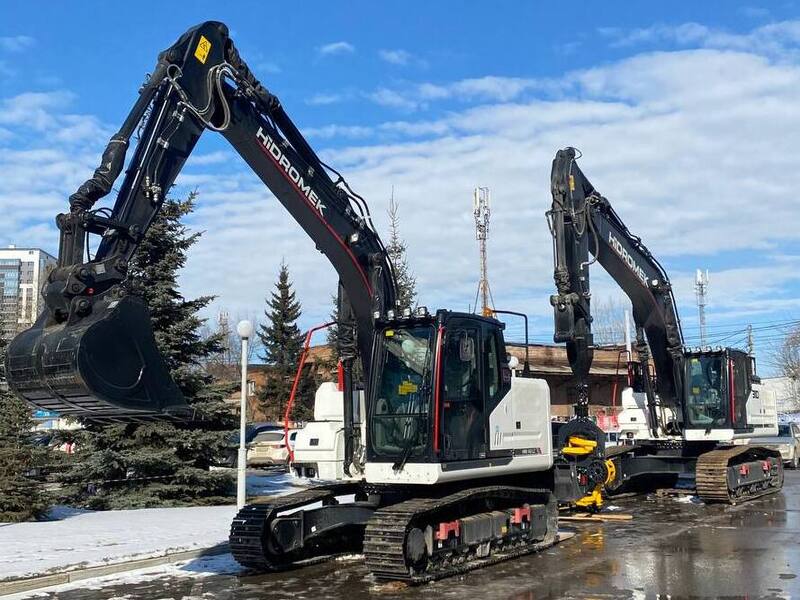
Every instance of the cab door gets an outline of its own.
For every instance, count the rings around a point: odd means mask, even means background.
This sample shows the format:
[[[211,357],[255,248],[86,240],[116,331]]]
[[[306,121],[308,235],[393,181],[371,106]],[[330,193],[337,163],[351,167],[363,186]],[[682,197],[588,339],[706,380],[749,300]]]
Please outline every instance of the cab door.
[[[444,341],[441,389],[442,415],[442,457],[444,461],[465,460],[485,458],[487,449],[485,406],[485,388],[482,364],[482,329],[479,321],[466,318],[453,318],[448,322]]]

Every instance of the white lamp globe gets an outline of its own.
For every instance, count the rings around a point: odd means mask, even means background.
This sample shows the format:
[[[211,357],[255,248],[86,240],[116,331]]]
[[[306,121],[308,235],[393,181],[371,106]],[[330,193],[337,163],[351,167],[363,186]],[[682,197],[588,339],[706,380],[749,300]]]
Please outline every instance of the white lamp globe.
[[[243,320],[238,323],[237,327],[237,331],[240,337],[244,339],[248,339],[252,336],[253,332],[253,327],[252,323],[248,320]]]

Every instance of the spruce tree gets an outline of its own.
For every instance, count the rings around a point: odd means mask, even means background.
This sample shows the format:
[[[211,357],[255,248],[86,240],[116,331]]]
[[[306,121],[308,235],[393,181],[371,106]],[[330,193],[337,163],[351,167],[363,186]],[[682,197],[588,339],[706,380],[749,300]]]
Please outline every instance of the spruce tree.
[[[190,232],[180,221],[194,208],[195,194],[191,194],[186,200],[166,200],[130,263],[127,288],[144,299],[149,309],[157,345],[187,401],[197,412],[197,419],[190,422],[155,421],[151,422],[102,425],[90,424],[83,430],[77,443],[79,464],[64,477],[68,501],[96,509],[110,509],[222,502],[232,490],[232,478],[226,473],[209,471],[210,467],[223,453],[237,421],[222,399],[236,386],[213,382],[202,367],[203,361],[221,349],[219,336],[204,337],[200,334],[203,321],[197,313],[214,299],[207,295],[196,299],[185,299],[178,290],[177,277],[186,260],[188,252],[202,234]]]
[[[390,199],[388,212],[389,220],[389,240],[386,249],[393,266],[397,285],[397,309],[401,311],[407,308],[414,308],[416,301],[416,279],[407,262],[407,247],[399,232],[399,205],[394,199],[393,191]]]
[[[40,484],[28,476],[32,469],[41,465],[46,452],[32,446],[32,432],[33,423],[30,406],[7,390],[4,386],[0,391],[0,523],[24,521],[37,517],[47,508],[48,499]],[[4,364],[6,342],[0,337],[0,365]]]
[[[278,420],[283,418],[286,403],[289,397],[303,343],[303,335],[296,323],[301,314],[301,306],[297,299],[290,279],[288,266],[282,262],[275,289],[266,301],[265,322],[259,325],[257,334],[262,345],[262,352],[260,356],[269,367],[268,375],[264,388],[260,390],[258,396],[262,411],[269,419]]]

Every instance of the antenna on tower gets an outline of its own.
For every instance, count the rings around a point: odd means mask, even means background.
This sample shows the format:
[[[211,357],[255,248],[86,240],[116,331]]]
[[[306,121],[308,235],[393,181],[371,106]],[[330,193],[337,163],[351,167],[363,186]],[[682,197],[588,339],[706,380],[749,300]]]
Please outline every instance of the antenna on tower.
[[[476,227],[476,238],[479,242],[480,264],[480,278],[476,295],[475,307],[477,311],[478,299],[479,295],[481,299],[481,312],[485,317],[494,315],[493,306],[494,304],[488,280],[487,263],[487,241],[489,228],[490,210],[490,192],[488,187],[478,187],[473,190],[473,211]]]
[[[703,271],[697,268],[696,273],[695,289],[697,301],[700,332],[700,345],[703,347],[707,346],[707,332],[705,310],[707,303],[707,296],[709,279],[708,276],[708,270]]]

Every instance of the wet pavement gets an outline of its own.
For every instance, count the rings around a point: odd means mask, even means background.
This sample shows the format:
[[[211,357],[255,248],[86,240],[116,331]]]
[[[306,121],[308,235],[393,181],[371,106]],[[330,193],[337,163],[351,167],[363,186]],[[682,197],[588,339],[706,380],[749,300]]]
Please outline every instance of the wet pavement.
[[[418,587],[376,585],[358,559],[331,561],[286,573],[254,577],[215,575],[199,578],[186,575],[162,577],[143,582],[47,594],[46,598],[65,600],[108,600],[119,598],[251,600],[270,599],[358,600],[380,598],[440,598],[464,600],[492,599],[529,600],[552,598],[674,598],[693,597],[800,598],[800,471],[789,471],[783,493],[738,507],[696,504],[669,497],[631,498],[612,502],[622,511],[634,514],[633,521],[575,526],[577,536],[547,551],[454,578]]]

